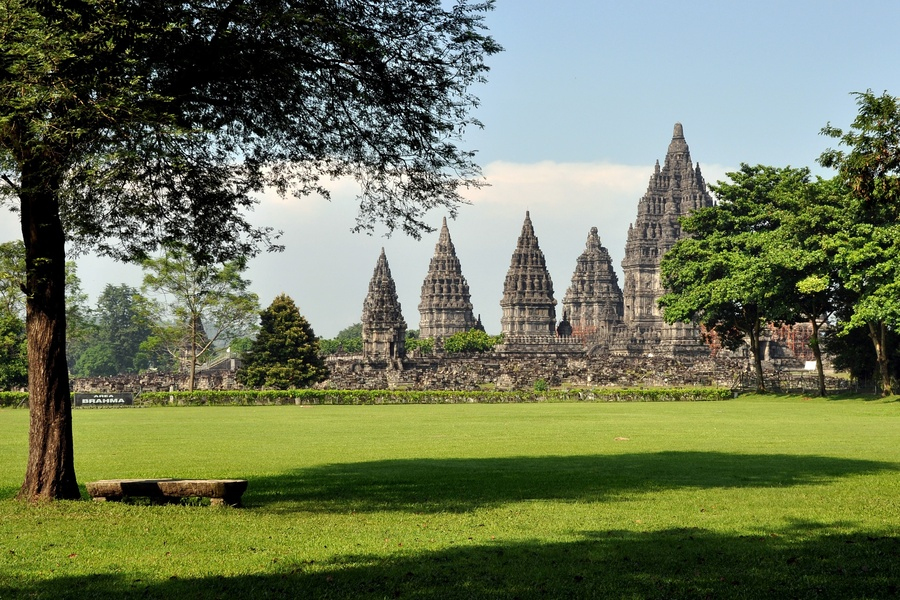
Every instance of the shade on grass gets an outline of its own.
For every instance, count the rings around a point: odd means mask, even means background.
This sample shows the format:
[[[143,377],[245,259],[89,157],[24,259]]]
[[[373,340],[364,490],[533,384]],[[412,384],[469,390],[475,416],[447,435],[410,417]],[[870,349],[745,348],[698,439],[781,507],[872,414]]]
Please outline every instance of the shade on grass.
[[[251,480],[243,510],[73,502],[31,507],[11,500],[24,469],[27,412],[0,413],[0,597],[225,597],[500,598],[891,597],[900,579],[900,402],[754,397],[720,403],[272,407],[82,410],[75,413],[76,468],[81,481],[117,477],[241,477]]]

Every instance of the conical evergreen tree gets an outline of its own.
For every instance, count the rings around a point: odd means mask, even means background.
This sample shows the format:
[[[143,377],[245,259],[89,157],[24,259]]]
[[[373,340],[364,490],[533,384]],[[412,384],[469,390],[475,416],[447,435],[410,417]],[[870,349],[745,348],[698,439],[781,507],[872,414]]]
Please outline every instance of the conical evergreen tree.
[[[258,388],[289,389],[305,387],[327,378],[328,372],[318,352],[318,342],[312,328],[289,296],[282,294],[275,298],[270,306],[261,313],[261,328],[249,351],[244,357],[244,365],[236,375],[237,380],[245,386]]]

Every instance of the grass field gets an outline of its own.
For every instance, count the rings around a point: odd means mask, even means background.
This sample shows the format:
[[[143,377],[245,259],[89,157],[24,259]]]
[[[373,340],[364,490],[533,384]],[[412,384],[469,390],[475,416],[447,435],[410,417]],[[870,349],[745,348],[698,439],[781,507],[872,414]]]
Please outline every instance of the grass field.
[[[216,407],[80,410],[75,413],[76,470],[80,481],[127,477],[248,478],[243,509],[179,505],[67,502],[31,506],[12,500],[24,474],[28,424],[25,410],[0,410],[0,598],[406,598],[442,600],[472,598],[887,598],[900,594],[900,401],[828,400],[769,396],[700,403]]]

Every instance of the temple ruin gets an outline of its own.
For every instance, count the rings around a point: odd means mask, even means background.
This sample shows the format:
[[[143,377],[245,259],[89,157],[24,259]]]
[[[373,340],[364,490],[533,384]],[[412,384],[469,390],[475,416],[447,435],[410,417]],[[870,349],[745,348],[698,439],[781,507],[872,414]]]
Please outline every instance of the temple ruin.
[[[502,310],[501,329],[505,342],[496,350],[501,354],[551,354],[696,357],[709,356],[709,348],[702,343],[697,327],[691,324],[665,324],[656,300],[663,294],[660,272],[660,259],[682,236],[679,219],[694,210],[714,205],[698,165],[693,164],[680,122],[676,124],[662,167],[657,160],[645,194],[639,200],[636,221],[630,225],[623,259],[624,285],[621,290],[608,250],[602,246],[596,226],[589,231],[584,252],[577,258],[575,270],[562,302],[562,319],[558,321],[552,281],[528,211],[509,266],[500,303]],[[469,291],[445,220],[423,285],[420,306],[420,337],[439,339],[476,327]],[[363,308],[364,356],[369,359],[401,358],[404,354],[405,324],[383,250]]]
[[[405,355],[406,324],[403,318],[394,280],[392,276],[383,247],[369,284],[368,292],[363,304],[362,321],[363,352],[365,357],[371,360],[392,361],[402,359]]]
[[[446,218],[444,218],[434,254],[421,290],[421,301],[419,305],[420,321],[420,337],[441,340],[460,332],[464,332],[476,328],[479,324],[474,315],[468,283],[462,273],[461,265],[449,233]]]

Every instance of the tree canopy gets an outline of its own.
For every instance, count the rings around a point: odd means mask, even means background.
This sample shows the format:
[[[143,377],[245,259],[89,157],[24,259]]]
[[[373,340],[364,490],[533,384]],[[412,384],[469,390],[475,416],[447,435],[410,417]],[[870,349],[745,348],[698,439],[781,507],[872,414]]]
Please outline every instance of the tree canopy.
[[[266,185],[284,193],[326,192],[318,178],[350,176],[360,182],[358,229],[370,229],[376,221],[415,235],[425,227],[423,213],[437,206],[452,214],[462,200],[459,187],[480,185],[480,173],[471,151],[458,147],[467,128],[479,124],[469,113],[478,101],[469,88],[485,79],[485,57],[501,49],[484,31],[483,15],[494,3],[460,0],[446,9],[443,0],[275,0],[190,2],[94,0],[0,0],[0,196],[15,202],[21,218],[26,257],[27,323],[31,423],[28,464],[20,498],[79,498],[74,468],[65,333],[64,263],[67,241],[75,250],[89,248],[118,258],[143,260],[165,243],[179,242],[199,264],[250,256],[260,247],[275,247],[275,231],[253,226],[245,215]]]
[[[658,301],[668,322],[695,320],[716,335],[725,346],[734,349],[748,339],[759,391],[764,391],[759,335],[766,323],[786,321],[789,309],[785,301],[789,294],[791,282],[784,277],[780,262],[772,259],[778,248],[776,232],[790,213],[796,197],[808,183],[809,171],[805,169],[779,168],[741,164],[741,170],[727,174],[731,181],[709,187],[718,195],[718,204],[698,210],[682,219],[682,229],[689,236],[677,242],[661,261],[662,282],[667,291]]]
[[[875,349],[883,394],[890,395],[894,390],[890,365],[890,337],[900,326],[900,99],[887,93],[877,96],[870,91],[856,94],[859,109],[857,116],[847,131],[828,125],[821,131],[824,135],[836,139],[845,149],[829,149],[818,158],[821,165],[836,169],[838,179],[851,191],[843,208],[847,221],[846,228],[834,236],[837,262],[845,287],[856,295],[841,323],[846,329],[865,328]]]
[[[244,364],[236,375],[237,380],[244,385],[260,388],[291,389],[306,387],[327,377],[328,371],[320,355],[317,340],[312,328],[289,296],[283,294],[276,297],[268,308],[260,313],[260,329],[251,347],[243,356]]]
[[[189,376],[188,391],[193,391],[198,360],[202,357],[209,357],[217,342],[227,343],[232,339],[246,336],[253,328],[259,308],[257,294],[248,291],[249,282],[241,276],[246,267],[245,260],[230,261],[221,266],[197,263],[181,246],[170,246],[162,256],[148,259],[142,263],[145,272],[143,290],[159,293],[163,299],[156,303],[157,311],[153,334],[162,347]]]

